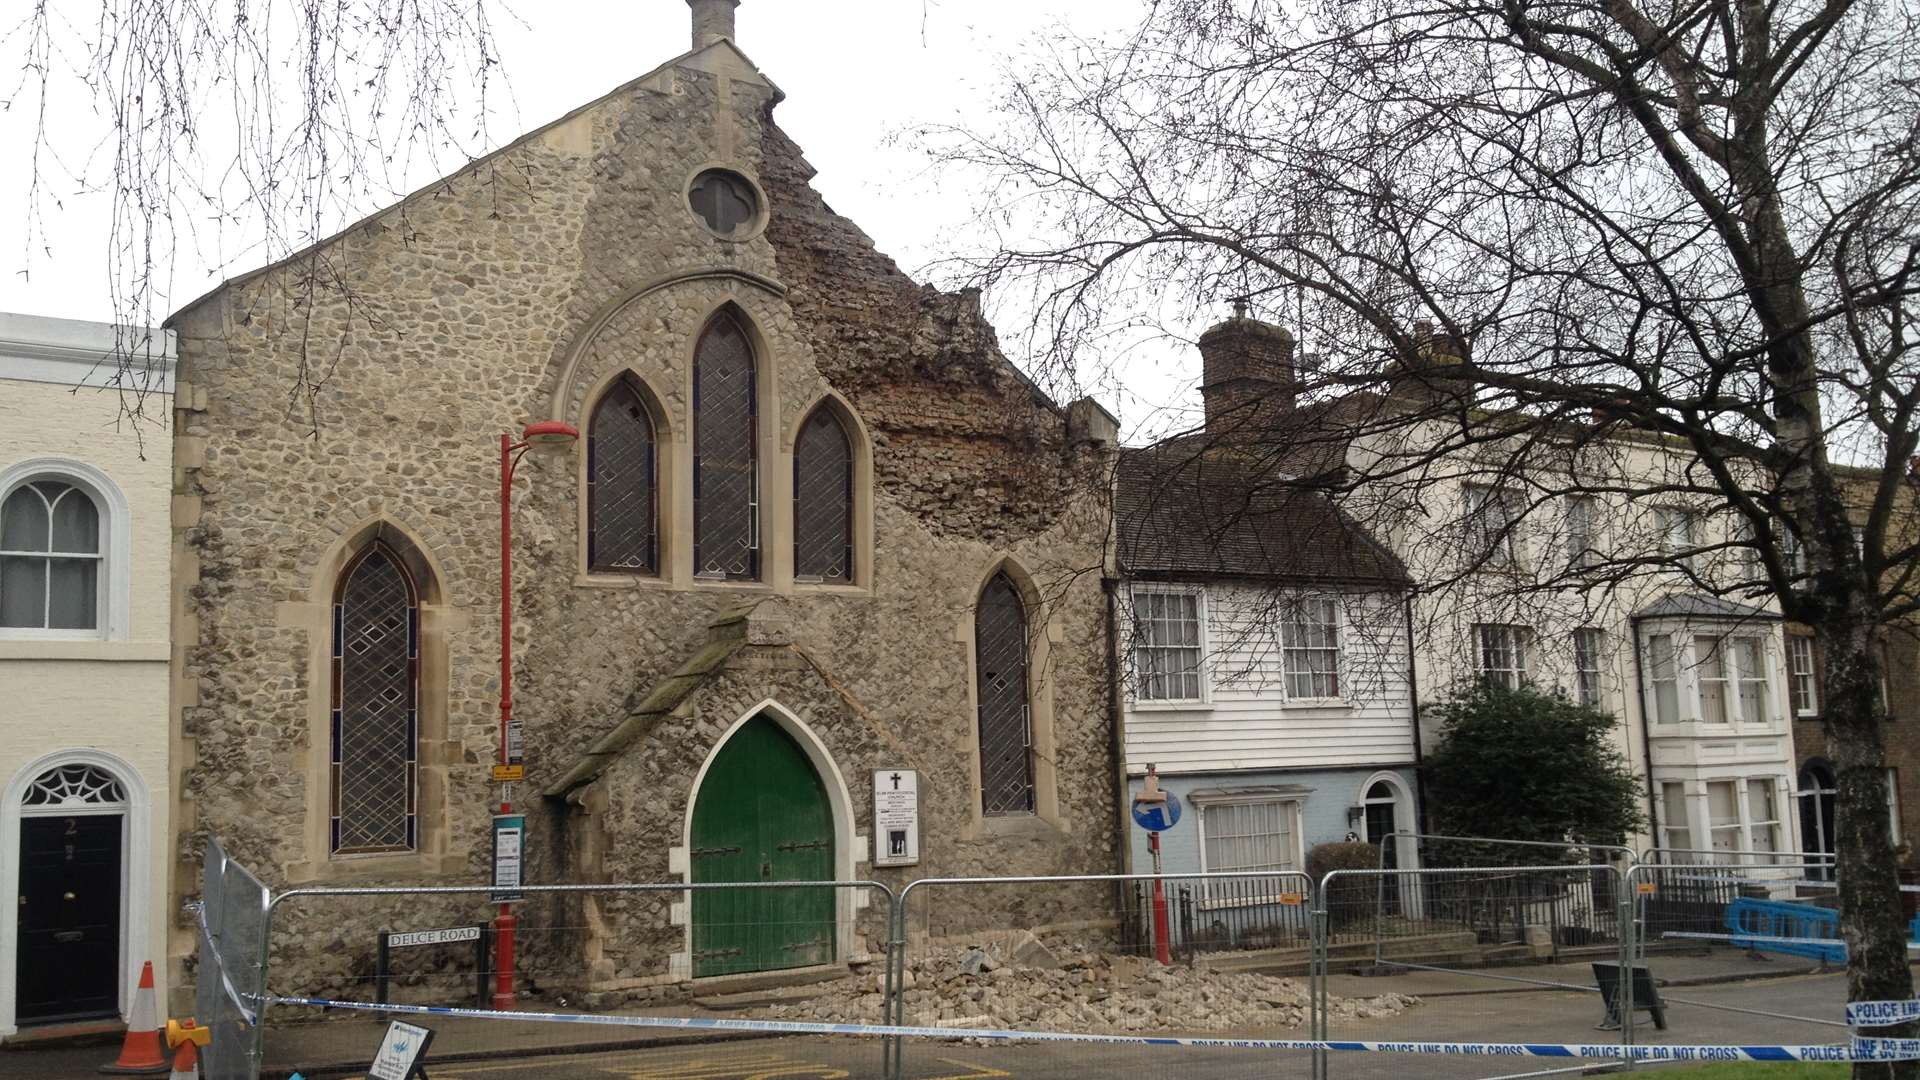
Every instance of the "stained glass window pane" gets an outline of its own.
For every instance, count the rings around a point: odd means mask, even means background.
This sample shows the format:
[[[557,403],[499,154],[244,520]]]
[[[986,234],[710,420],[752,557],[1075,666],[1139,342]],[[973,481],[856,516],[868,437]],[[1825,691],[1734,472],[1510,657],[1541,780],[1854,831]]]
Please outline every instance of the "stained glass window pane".
[[[755,363],[752,350],[742,326],[724,315],[708,328],[695,352],[695,573],[700,577],[751,580],[759,578]]]
[[[852,581],[852,482],[853,462],[850,441],[841,423],[829,408],[817,408],[800,430],[795,447],[795,574],[828,582]]]
[[[414,622],[418,610],[407,574],[387,548],[376,547],[357,562],[341,586],[338,604],[337,692],[333,767],[335,775],[334,850],[339,853],[409,850],[412,846],[416,752],[417,685]]]
[[[1029,745],[1028,656],[1027,622],[1022,599],[1010,579],[1003,573],[995,575],[980,595],[976,611],[976,669],[979,716],[980,771],[984,814],[993,815],[1031,813],[1034,807]]]
[[[589,561],[591,569],[603,571],[654,572],[656,568],[657,534],[655,442],[652,420],[638,392],[625,381],[615,384],[596,407],[589,433]]]

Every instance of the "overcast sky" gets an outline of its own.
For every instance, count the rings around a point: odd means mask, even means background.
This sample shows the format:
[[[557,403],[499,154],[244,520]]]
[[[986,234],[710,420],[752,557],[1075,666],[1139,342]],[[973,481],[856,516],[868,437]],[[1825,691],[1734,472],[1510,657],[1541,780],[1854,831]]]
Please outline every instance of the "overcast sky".
[[[1117,31],[1133,24],[1145,10],[1143,0],[926,0],[787,0],[743,0],[737,14],[739,44],[788,95],[775,114],[819,172],[814,182],[834,208],[856,222],[911,273],[965,239],[969,201],[963,179],[939,174],[906,133],[917,123],[983,121],[1004,60],[1067,25],[1083,36]],[[495,145],[565,113],[685,51],[690,35],[688,7],[679,0],[492,0],[498,49],[512,92],[495,94],[492,129]],[[63,201],[45,225],[51,254],[25,252],[25,213],[0,214],[0,249],[13,265],[0,286],[0,310],[103,321],[113,316],[104,267],[107,203],[105,195],[56,191]],[[1157,349],[1128,363],[1130,395],[1100,395],[1134,429],[1162,404],[1198,404],[1185,351]],[[193,249],[179,253],[170,294],[155,306],[167,311],[265,260],[257,249],[218,264],[218,257]],[[18,108],[0,115],[0,144],[17,149],[0,160],[1,205],[18,207],[29,177],[23,148],[33,139],[29,113]],[[108,132],[71,85],[51,124],[68,161],[82,161]],[[433,180],[430,169],[406,177],[408,190]]]

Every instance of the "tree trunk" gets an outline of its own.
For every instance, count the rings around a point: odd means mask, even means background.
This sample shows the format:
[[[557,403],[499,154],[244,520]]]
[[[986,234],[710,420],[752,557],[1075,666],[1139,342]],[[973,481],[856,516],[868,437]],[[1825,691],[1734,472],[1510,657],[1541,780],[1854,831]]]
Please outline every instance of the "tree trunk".
[[[1913,988],[1890,822],[1886,765],[1882,735],[1881,666],[1873,621],[1843,614],[1825,626],[1818,626],[1826,658],[1824,718],[1828,749],[1837,771],[1836,838],[1841,934],[1848,948],[1848,1001],[1910,1000]],[[1857,1080],[1920,1079],[1920,1062],[1856,1063],[1852,1073]],[[1865,1032],[1861,1034],[1909,1038],[1915,1033],[1911,1025]]]

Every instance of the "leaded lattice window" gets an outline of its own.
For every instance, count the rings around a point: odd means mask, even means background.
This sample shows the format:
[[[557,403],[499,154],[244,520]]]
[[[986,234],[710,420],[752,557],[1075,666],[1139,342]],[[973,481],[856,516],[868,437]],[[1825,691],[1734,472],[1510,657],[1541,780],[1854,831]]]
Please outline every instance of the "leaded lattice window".
[[[1034,785],[1029,751],[1032,743],[1029,698],[1027,618],[1023,601],[1012,580],[1003,572],[995,574],[983,590],[976,605],[976,666],[981,782],[983,813],[990,815],[1025,814],[1034,810]]]
[[[794,487],[795,571],[797,578],[844,584],[853,580],[852,506],[854,465],[850,439],[840,419],[828,407],[818,407],[799,430],[794,451]]]
[[[707,328],[696,349],[694,369],[694,549],[696,577],[716,579],[758,580],[760,572],[758,533],[757,402],[754,355],[744,328],[733,318],[723,314]]]
[[[655,433],[652,418],[638,390],[623,378],[608,390],[594,410],[588,436],[588,563],[590,570],[635,573],[657,573],[657,485]]]
[[[333,623],[331,745],[331,850],[337,854],[409,851],[416,847],[417,819],[419,608],[415,584],[392,550],[375,541],[348,566],[337,589]]]

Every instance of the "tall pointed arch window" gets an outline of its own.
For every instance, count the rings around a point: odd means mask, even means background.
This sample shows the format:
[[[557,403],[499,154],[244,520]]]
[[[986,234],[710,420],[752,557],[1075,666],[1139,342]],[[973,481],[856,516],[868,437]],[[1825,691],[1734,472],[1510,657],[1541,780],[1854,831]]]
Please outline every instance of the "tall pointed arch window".
[[[851,441],[843,422],[824,403],[813,411],[796,436],[794,454],[794,520],[795,576],[801,580],[844,584],[854,580],[853,545],[853,502],[854,464]]]
[[[723,313],[707,327],[696,348],[693,374],[694,396],[694,560],[696,577],[709,579],[758,580],[760,573],[756,371],[752,347],[744,327],[733,316]]]
[[[375,540],[344,569],[336,589],[332,626],[331,795],[330,848],[335,855],[411,851],[418,844],[419,602],[417,587],[395,552]]]
[[[613,384],[595,407],[588,432],[588,564],[590,571],[649,574],[658,572],[658,538],[656,437],[652,416],[640,393],[629,379],[622,378]]]
[[[1033,813],[1034,809],[1034,782],[1031,758],[1032,728],[1029,694],[1029,638],[1025,604],[1017,587],[1004,571],[996,573],[981,592],[976,605],[976,685],[982,809],[986,816]]]

